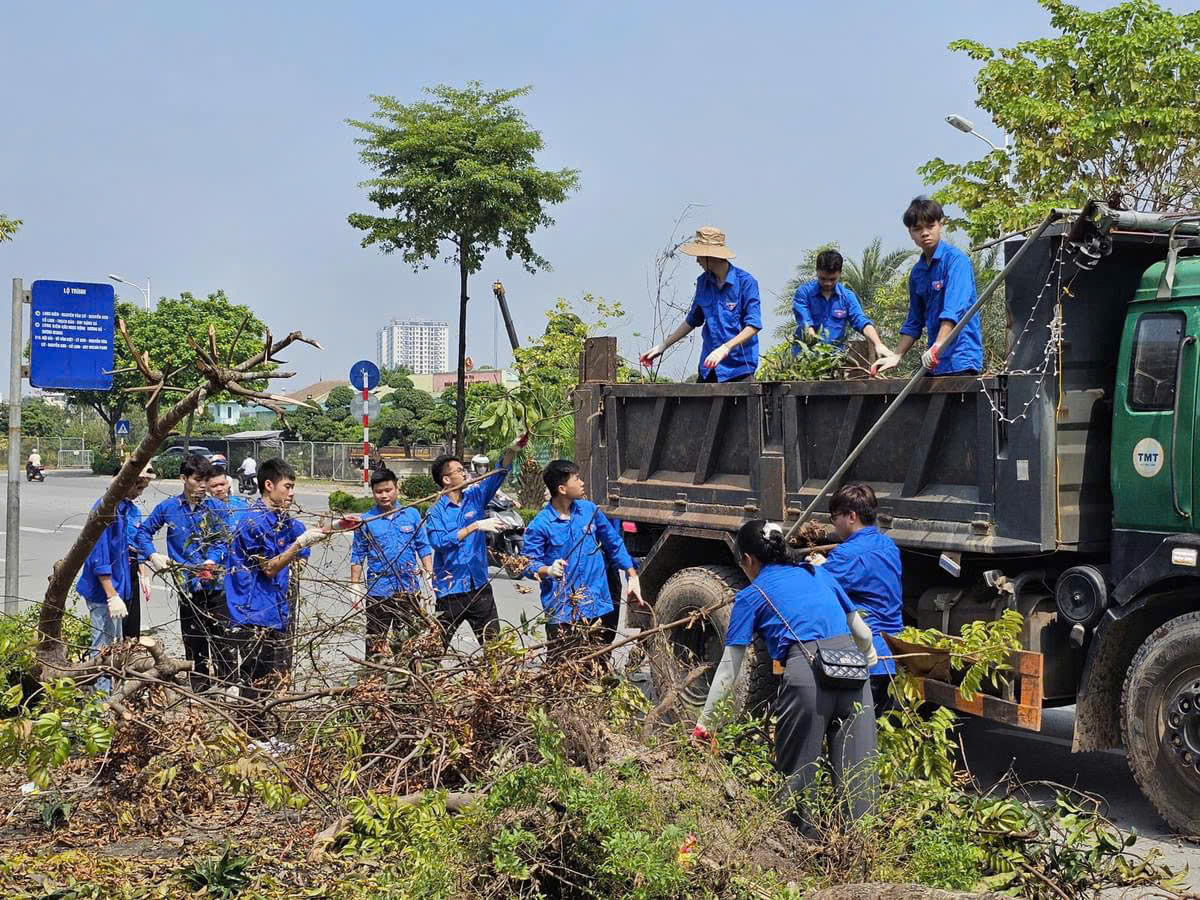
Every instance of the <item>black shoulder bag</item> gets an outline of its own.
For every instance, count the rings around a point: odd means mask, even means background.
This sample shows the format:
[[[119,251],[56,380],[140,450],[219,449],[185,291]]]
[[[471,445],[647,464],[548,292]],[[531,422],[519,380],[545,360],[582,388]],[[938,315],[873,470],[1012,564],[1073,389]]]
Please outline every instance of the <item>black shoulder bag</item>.
[[[867,682],[870,674],[866,655],[856,647],[842,648],[834,648],[822,646],[821,639],[817,640],[817,650],[814,655],[797,636],[787,620],[775,606],[767,594],[758,585],[753,585],[785,626],[796,643],[812,665],[816,678],[824,686],[835,690],[857,689]]]

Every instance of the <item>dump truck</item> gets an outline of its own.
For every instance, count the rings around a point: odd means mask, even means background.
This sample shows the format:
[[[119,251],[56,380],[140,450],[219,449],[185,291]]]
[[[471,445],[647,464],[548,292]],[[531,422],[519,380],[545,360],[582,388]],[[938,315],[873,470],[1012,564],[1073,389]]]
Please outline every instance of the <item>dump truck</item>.
[[[1200,833],[1200,346],[1200,218],[1134,213],[1092,202],[1085,210],[1056,212],[1032,237],[1007,241],[1004,280],[1011,352],[1002,370],[975,377],[888,378],[733,384],[615,383],[614,339],[600,339],[585,350],[575,402],[577,458],[592,498],[624,525],[624,537],[640,565],[642,590],[660,624],[718,605],[746,583],[734,560],[734,534],[745,520],[761,517],[791,526],[808,510],[826,524],[828,499],[841,483],[868,482],[879,497],[878,526],[901,547],[905,622],[955,635],[966,622],[994,619],[1009,608],[1024,614],[1022,646],[1005,689],[964,698],[950,682],[922,679],[926,699],[1033,730],[1040,728],[1042,708],[1075,704],[1074,751],[1123,747],[1140,789],[1168,823],[1181,831]],[[729,614],[727,605],[670,634],[669,646],[678,659],[717,663]],[[763,703],[775,691],[770,662],[760,644],[747,655],[739,704]],[[685,688],[687,702],[702,704],[709,680],[700,677]],[[646,627],[652,620],[630,607],[631,625]]]

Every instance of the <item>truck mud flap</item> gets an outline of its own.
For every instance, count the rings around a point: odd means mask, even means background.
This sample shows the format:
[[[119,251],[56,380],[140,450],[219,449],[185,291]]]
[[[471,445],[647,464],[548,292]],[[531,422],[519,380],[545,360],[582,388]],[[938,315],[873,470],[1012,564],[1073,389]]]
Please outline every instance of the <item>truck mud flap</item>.
[[[885,634],[885,639],[900,665],[913,674],[923,701],[1027,730],[1040,731],[1042,719],[1044,659],[1042,653],[1017,649],[1010,654],[1008,663],[1011,668],[1005,673],[1012,681],[1001,697],[979,691],[969,700],[963,697],[957,686],[950,681],[949,652],[909,643]]]

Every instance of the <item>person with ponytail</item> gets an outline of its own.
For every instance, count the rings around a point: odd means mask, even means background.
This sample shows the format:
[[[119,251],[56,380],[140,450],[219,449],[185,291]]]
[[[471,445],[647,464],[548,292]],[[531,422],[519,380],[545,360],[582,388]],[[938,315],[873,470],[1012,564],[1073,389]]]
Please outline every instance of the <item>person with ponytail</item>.
[[[823,755],[829,760],[835,789],[848,801],[850,814],[856,819],[870,808],[876,778],[870,762],[876,747],[875,718],[869,681],[854,688],[833,688],[819,681],[811,661],[818,648],[861,650],[870,665],[876,661],[871,633],[839,584],[819,567],[791,560],[781,525],[758,519],[744,523],[737,536],[738,562],[751,583],[734,597],[726,638],[726,646],[692,737],[702,742],[711,742],[709,730],[715,706],[734,688],[747,648],[758,634],[763,638],[770,657],[784,666],[776,700],[775,766],[786,779],[784,799],[799,806],[804,790],[813,782]]]

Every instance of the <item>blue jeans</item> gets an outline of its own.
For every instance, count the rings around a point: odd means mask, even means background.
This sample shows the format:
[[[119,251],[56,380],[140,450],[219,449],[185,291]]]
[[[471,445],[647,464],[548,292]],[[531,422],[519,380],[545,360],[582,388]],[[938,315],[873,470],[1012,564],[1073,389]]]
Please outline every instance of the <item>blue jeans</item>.
[[[98,655],[101,648],[120,642],[123,638],[123,619],[113,619],[109,614],[106,603],[94,603],[89,601],[87,604],[90,618],[91,640],[91,648],[89,656],[94,659]],[[111,690],[111,680],[105,676],[97,681],[97,688],[103,693],[108,694]]]

